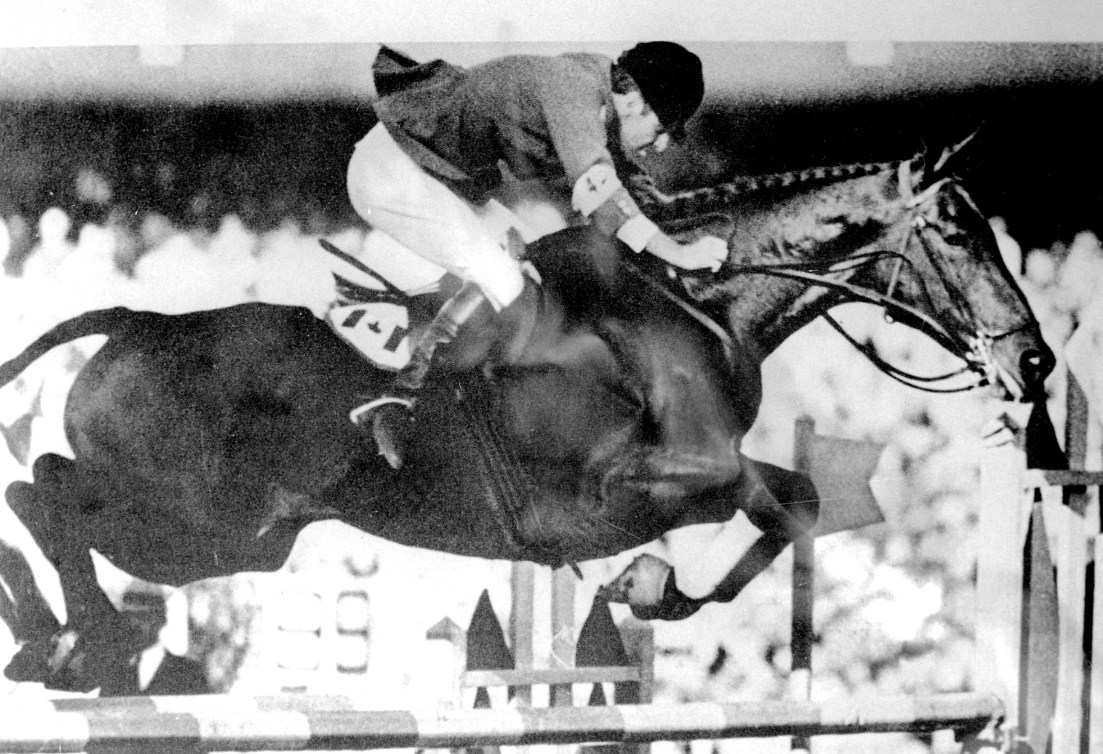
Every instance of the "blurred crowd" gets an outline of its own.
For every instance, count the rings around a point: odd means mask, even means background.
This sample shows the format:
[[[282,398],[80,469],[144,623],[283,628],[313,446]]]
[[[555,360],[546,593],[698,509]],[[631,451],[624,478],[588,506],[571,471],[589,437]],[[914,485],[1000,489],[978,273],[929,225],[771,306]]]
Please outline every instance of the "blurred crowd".
[[[887,523],[820,540],[814,698],[968,690],[972,649],[972,602],[976,547],[978,460],[990,400],[980,392],[934,397],[892,383],[824,325],[812,324],[783,345],[765,364],[765,405],[745,448],[750,455],[781,465],[791,465],[794,420],[811,415],[819,433],[886,444],[874,485]],[[172,313],[256,300],[307,306],[320,316],[333,294],[329,268],[316,240],[323,235],[340,248],[356,248],[364,229],[291,220],[258,229],[233,213],[222,217],[214,228],[185,227],[157,213],[79,224],[56,206],[38,217],[0,216],[0,359],[10,358],[50,325],[85,310],[117,305]],[[688,622],[657,625],[659,697],[662,701],[745,700],[784,696],[788,664],[788,564],[782,559],[732,604],[710,606]],[[1046,248],[1021,248],[1000,218],[991,220],[1001,250],[1040,321],[1044,335],[1061,362],[1048,385],[1054,422],[1061,426],[1068,363],[1097,406],[1103,403],[1103,245],[1090,231]],[[66,382],[50,383],[43,368],[0,392],[0,424],[7,428],[31,415],[36,430],[8,440],[0,484],[28,476],[27,468],[18,461],[64,441],[56,426]],[[839,317],[859,340],[870,339],[889,362],[924,373],[942,372],[952,357],[861,304],[841,307]],[[748,543],[754,532],[738,525],[678,532],[653,547],[672,560]],[[76,345],[50,358],[70,376],[97,343]],[[90,201],[111,193],[98,175],[87,174],[81,186]]]

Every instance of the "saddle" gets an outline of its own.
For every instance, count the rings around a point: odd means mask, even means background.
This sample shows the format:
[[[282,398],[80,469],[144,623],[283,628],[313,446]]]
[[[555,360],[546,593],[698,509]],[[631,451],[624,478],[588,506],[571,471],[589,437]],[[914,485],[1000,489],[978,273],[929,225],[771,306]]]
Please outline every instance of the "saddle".
[[[499,396],[492,379],[479,370],[430,377],[415,410],[415,427],[432,428],[425,432],[417,431],[411,454],[400,473],[432,480],[431,487],[468,500],[488,503],[492,515],[510,546],[528,550],[530,543],[517,541],[517,533],[524,530],[535,500],[535,485],[504,438]],[[318,243],[344,265],[340,272],[333,270],[337,299],[327,313],[326,320],[335,333],[377,368],[396,372],[410,360],[410,344],[430,324],[438,306],[440,293],[460,282],[442,270],[434,281],[432,269],[415,270],[411,281],[411,268],[388,254],[380,263],[372,256],[372,263],[404,276],[405,290],[379,271],[322,239]],[[417,258],[422,266],[431,264]]]

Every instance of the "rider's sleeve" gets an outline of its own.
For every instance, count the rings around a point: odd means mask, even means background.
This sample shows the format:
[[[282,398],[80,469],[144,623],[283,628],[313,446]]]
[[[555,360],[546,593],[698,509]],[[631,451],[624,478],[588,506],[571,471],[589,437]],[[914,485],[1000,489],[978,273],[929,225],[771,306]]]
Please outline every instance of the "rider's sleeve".
[[[589,78],[565,61],[553,61],[538,82],[538,91],[551,142],[569,180],[573,186],[572,203],[574,209],[587,218],[601,231],[616,236],[638,253],[659,230],[643,214],[617,176],[612,155],[609,150],[606,125],[601,113],[605,102],[605,92],[595,79]]]
[[[569,61],[558,59],[541,60],[533,84],[549,140],[568,180],[572,184],[595,163],[614,164],[608,148],[606,126],[601,110],[605,104],[605,93],[599,81]]]
[[[659,231],[658,227],[643,214],[610,165],[599,163],[589,168],[575,183],[572,193],[572,207],[588,219],[601,231],[615,236],[635,251],[640,252]]]

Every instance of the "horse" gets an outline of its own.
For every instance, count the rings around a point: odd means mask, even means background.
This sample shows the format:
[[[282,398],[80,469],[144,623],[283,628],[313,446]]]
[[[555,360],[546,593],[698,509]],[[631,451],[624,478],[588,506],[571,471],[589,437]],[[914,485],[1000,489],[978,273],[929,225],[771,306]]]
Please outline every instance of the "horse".
[[[872,301],[963,358],[963,371],[1017,399],[1035,396],[1054,361],[1024,298],[1001,260],[992,232],[960,183],[921,155],[900,162],[839,167],[736,181],[668,197],[645,209],[683,239],[702,233],[726,232],[731,254],[719,273],[671,275],[663,266],[625,259],[623,247],[586,229],[569,229],[530,246],[530,258],[544,281],[494,321],[484,321],[449,346],[417,409],[411,458],[395,473],[365,443],[343,413],[358,397],[382,391],[391,375],[368,367],[318,319],[302,308],[257,304],[172,316],[116,309],[90,312],[58,325],[0,368],[2,386],[52,347],[89,334],[108,335],[108,341],[78,374],[66,408],[66,431],[76,458],[45,454],[34,463],[34,483],[15,482],[7,490],[8,503],[58,569],[69,612],[67,653],[54,653],[45,672],[49,686],[88,689],[128,652],[117,617],[96,583],[88,549],[94,548],[125,571],[152,582],[178,585],[213,576],[281,567],[299,531],[310,522],[330,517],[402,544],[485,558],[527,560],[554,566],[614,555],[691,524],[724,522],[741,510],[764,534],[710,596],[691,600],[668,583],[632,608],[651,618],[685,618],[709,599],[729,600],[795,538],[814,525],[818,509],[815,489],[806,476],[743,456],[739,442],[755,420],[762,394],[761,361],[790,334],[844,300]],[[630,568],[604,594],[630,600],[647,574]]]

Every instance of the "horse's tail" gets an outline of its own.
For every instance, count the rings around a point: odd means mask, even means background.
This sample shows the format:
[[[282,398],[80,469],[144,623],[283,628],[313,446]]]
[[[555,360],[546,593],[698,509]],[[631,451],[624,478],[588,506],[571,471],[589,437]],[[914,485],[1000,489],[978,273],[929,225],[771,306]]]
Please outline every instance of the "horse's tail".
[[[122,329],[134,325],[136,317],[144,318],[150,315],[146,312],[137,312],[121,307],[86,312],[58,324],[29,345],[18,355],[7,362],[0,365],[0,388],[7,385],[39,358],[54,348],[79,338],[94,335],[104,335],[111,336],[119,333]]]

